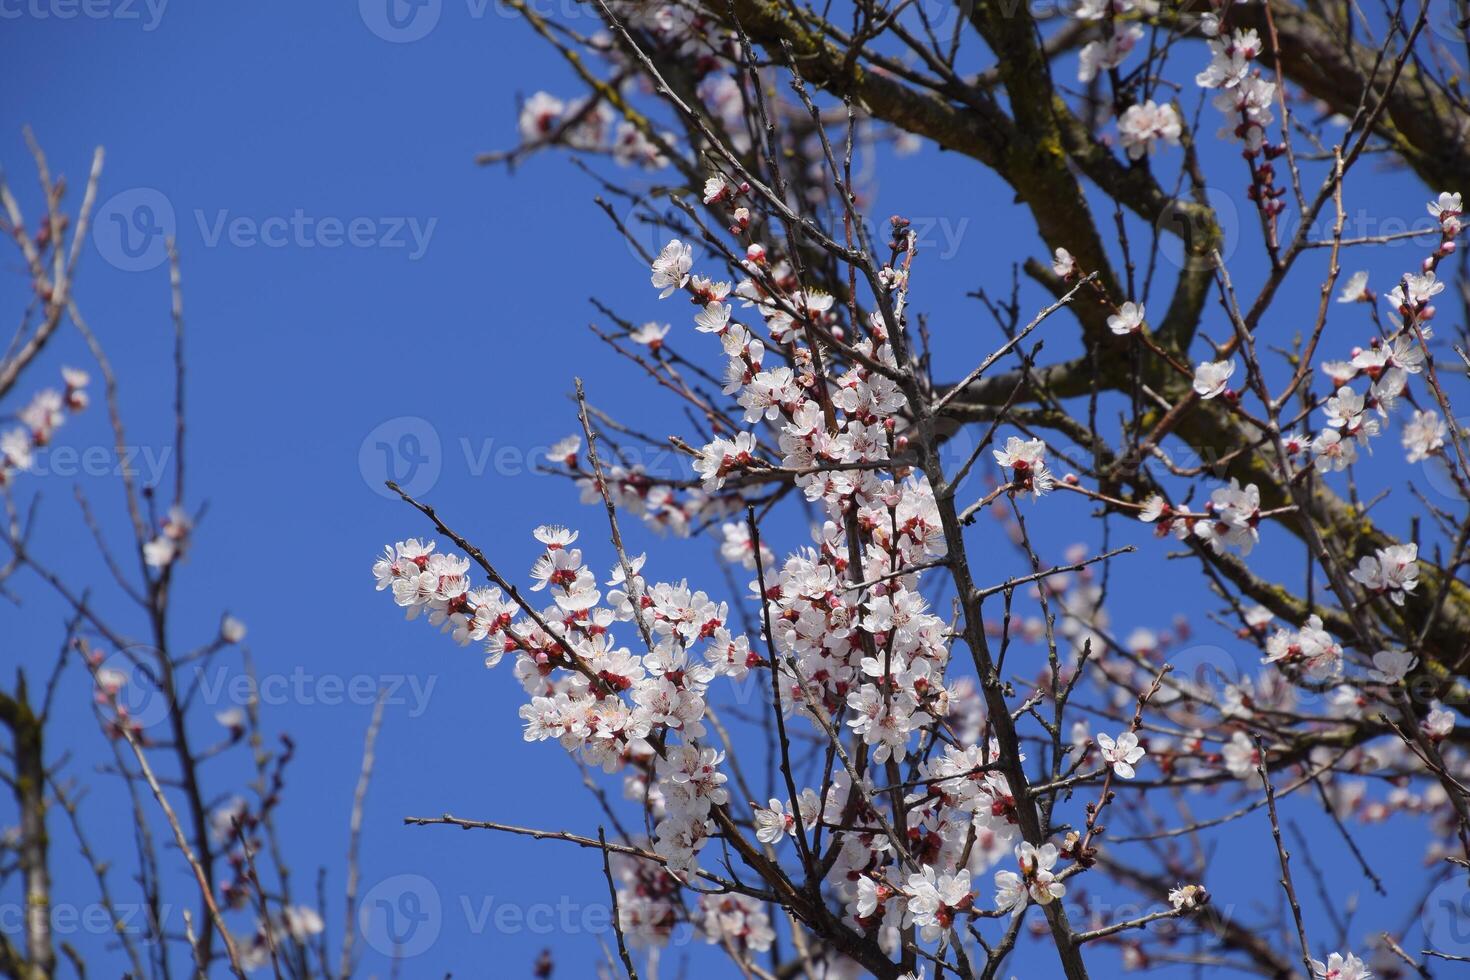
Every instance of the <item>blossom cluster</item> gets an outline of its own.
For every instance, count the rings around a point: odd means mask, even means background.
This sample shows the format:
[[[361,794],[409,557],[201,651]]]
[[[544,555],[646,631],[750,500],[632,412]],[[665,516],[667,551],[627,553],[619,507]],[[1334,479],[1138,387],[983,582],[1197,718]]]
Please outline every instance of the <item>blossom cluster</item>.
[[[523,146],[532,147],[551,142],[558,142],[574,149],[607,154],[620,164],[654,170],[668,166],[666,150],[677,138],[671,133],[660,133],[655,140],[649,133],[625,120],[617,120],[615,111],[605,102],[598,100],[574,100],[569,103],[543,91],[535,93],[522,105],[519,126]]]
[[[1226,547],[1235,547],[1241,555],[1249,555],[1259,540],[1259,525],[1262,517],[1259,490],[1255,484],[1242,485],[1233,477],[1229,485],[1216,488],[1200,513],[1192,513],[1169,504],[1161,494],[1151,494],[1141,505],[1139,515],[1141,521],[1155,524],[1159,535],[1170,534],[1181,540],[1192,536],[1208,546],[1217,554],[1223,553]]]
[[[1276,84],[1262,77],[1260,70],[1253,67],[1253,60],[1262,53],[1262,43],[1255,29],[1237,30],[1223,39],[1210,39],[1211,62],[1196,77],[1195,81],[1201,88],[1220,90],[1214,101],[1214,106],[1226,116],[1227,123],[1218,134],[1223,138],[1241,140],[1252,155],[1259,152],[1266,146],[1266,127],[1275,119],[1270,108],[1276,95]]]
[[[1182,132],[1182,122],[1175,107],[1166,103],[1161,106],[1150,99],[1125,109],[1118,122],[1121,143],[1130,159],[1139,160],[1153,150],[1157,142],[1178,146]]]
[[[1323,407],[1327,424],[1308,445],[1318,471],[1329,472],[1343,470],[1357,459],[1357,450],[1381,433],[1381,420],[1387,420],[1400,401],[1413,401],[1407,395],[1411,379],[1425,371],[1425,342],[1433,335],[1429,323],[1435,312],[1432,300],[1445,288],[1434,272],[1438,262],[1457,248],[1457,238],[1463,230],[1461,194],[1444,192],[1426,206],[1429,214],[1440,223],[1440,243],[1418,271],[1408,273],[1383,297],[1390,308],[1386,320],[1395,329],[1386,336],[1371,338],[1366,346],[1352,349],[1349,358],[1324,361],[1319,368],[1335,388]],[[1435,409],[1415,406],[1403,428],[1402,443],[1408,463],[1420,462],[1444,451],[1447,425]],[[1338,295],[1339,303],[1372,303],[1376,297],[1368,285],[1367,272],[1353,273]],[[1364,391],[1351,386],[1359,381],[1367,381]],[[1306,448],[1299,439],[1292,446]]]
[[[711,833],[710,808],[727,803],[726,776],[718,770],[723,754],[698,742],[704,734],[705,692],[716,675],[748,669],[748,643],[726,629],[727,606],[682,583],[647,583],[641,574],[642,557],[620,562],[602,588],[575,545],[579,534],[561,527],[542,526],[534,534],[545,549],[530,570],[533,592],[547,591],[553,603],[538,612],[496,586],[472,588],[469,559],[413,539],[389,547],[374,568],[380,590],[388,590],[411,619],[422,615],[461,645],[479,644],[492,668],[510,652],[516,659],[514,671],[530,700],[520,709],[526,741],[554,740],[610,773],[629,767],[654,774],[664,819],[658,824],[656,848],[674,870],[694,872],[696,854]],[[648,652],[641,656],[616,643],[611,626],[635,620],[650,639]]]
[[[0,434],[0,489],[10,485],[17,474],[32,470],[36,451],[49,445],[55,433],[65,421],[68,412],[79,412],[87,406],[89,376],[85,371],[63,367],[64,391],[48,388],[38,391],[18,416],[18,425]]]
[[[742,520],[720,526],[726,559],[756,573],[749,592],[768,628],[766,656],[728,627],[728,608],[684,583],[647,582],[644,557],[622,557],[601,583],[585,562],[576,531],[548,525],[534,531],[544,550],[530,570],[528,596],[543,592],[552,603],[539,610],[504,582],[475,588],[470,560],[414,538],[388,547],[373,569],[377,582],[412,619],[423,617],[462,645],[479,644],[489,667],[511,654],[529,702],[521,709],[527,741],[551,740],[623,779],[625,795],[647,807],[654,822],[651,846],[669,872],[684,879],[700,873],[699,853],[714,836],[725,836],[734,807],[723,752],[705,742],[708,687],[721,676],[736,684],[771,677],[781,712],[820,729],[835,722],[861,740],[873,765],[904,762],[934,725],[949,725],[970,747],[947,745],[921,766],[926,786],[904,800],[907,840],[890,840],[893,801],[875,793],[871,775],[836,769],[825,787],[749,805],[756,838],[767,847],[844,826],[826,880],[856,926],[877,929],[883,947],[894,951],[907,924],[936,937],[976,906],[972,881],[1013,852],[1035,901],[1049,901],[1063,890],[1051,877],[1058,849],[1017,850],[1016,804],[993,741],[979,747],[982,714],[974,684],[946,679],[952,633],[920,592],[920,576],[947,553],[943,525],[928,481],[893,459],[905,444],[898,416],[906,402],[892,377],[898,364],[884,317],[874,315],[856,337],[842,328],[829,295],[800,288],[788,267],[751,242],[744,280],[731,284],[697,276],[690,245],[673,240],[652,263],[649,281],[665,298],[684,290],[695,300],[694,331],[717,341],[727,360],[725,393],[739,402],[747,428],[717,436],[699,449],[695,467],[709,500],[772,468],[788,476],[822,515],[810,545],[779,559]],[[758,905],[725,895],[689,910],[642,871],[623,871],[622,925],[639,942],[664,942],[675,922],[691,921],[712,941],[737,942],[757,951],[770,943],[770,928]],[[1012,438],[994,455],[1017,489],[1040,495],[1053,485],[1042,441]],[[806,341],[817,332],[851,345],[847,366],[820,377]],[[627,504],[627,475],[596,477],[582,469],[585,491]],[[739,222],[741,187],[715,176],[705,190]],[[636,653],[613,637],[617,624],[636,626],[647,652]],[[902,315],[907,280],[889,268],[891,309]],[[551,452],[556,461],[575,467],[581,444],[571,439]],[[736,319],[736,303],[756,317],[759,333]],[[1120,767],[1142,755],[1122,739]]]
[[[763,228],[754,177],[733,156],[706,179],[698,198],[739,243],[717,274],[701,275],[693,242],[670,240],[648,264],[649,282],[660,300],[688,299],[690,315],[626,322],[613,343],[651,372],[677,380],[687,341],[717,345],[724,369],[698,373],[699,440],[673,443],[690,458],[693,477],[658,474],[622,460],[582,461],[579,437],[564,439],[549,455],[577,481],[584,498],[678,535],[713,531],[723,560],[748,574],[749,637],[730,627],[728,606],[683,582],[646,580],[647,558],[622,554],[599,576],[584,558],[577,532],[549,524],[533,531],[542,547],[522,593],[485,564],[413,539],[390,546],[374,568],[379,590],[462,645],[478,644],[490,668],[510,654],[527,699],[520,712],[527,741],[552,741],[622,780],[624,797],[647,811],[648,853],[616,855],[621,928],[637,946],[666,944],[679,923],[734,951],[768,952],[776,939],[764,902],[733,887],[691,897],[680,885],[718,879],[710,853],[731,851],[743,828],[767,857],[800,855],[813,892],[838,903],[845,923],[896,955],[911,928],[925,942],[946,941],[973,916],[1015,914],[1062,899],[1073,874],[1091,866],[1096,812],[1143,767],[1204,782],[1248,778],[1287,749],[1258,723],[1302,708],[1308,681],[1324,693],[1321,727],[1386,706],[1419,662],[1413,650],[1344,651],[1338,613],[1280,622],[1264,607],[1233,604],[1259,676],[1232,675],[1218,688],[1196,676],[1152,681],[1169,645],[1188,636],[1188,625],[1113,637],[1100,586],[1085,574],[1037,578],[1043,617],[1012,622],[1009,588],[1000,637],[1048,644],[1054,655],[1033,677],[1037,704],[1093,659],[1119,731],[1094,733],[1086,723],[1056,721],[1056,769],[1103,783],[1103,798],[1061,844],[1023,837],[1013,782],[1025,758],[1004,756],[973,683],[947,676],[957,626],[921,592],[925,571],[943,565],[950,543],[934,488],[906,451],[917,413],[903,382],[916,375],[901,342],[910,273],[897,221],[892,255],[874,278],[873,314],[827,292]],[[1424,370],[1438,260],[1454,251],[1462,202],[1447,192],[1429,206],[1443,233],[1436,254],[1387,292],[1389,331],[1320,368],[1331,388],[1314,394],[1310,359],[1294,384],[1307,407],[1261,454],[1285,447],[1278,475],[1301,484],[1346,468],[1381,434],[1400,400],[1413,407],[1402,438],[1411,463],[1444,452],[1446,423],[1408,388]],[[1171,504],[1160,492],[1131,505],[1052,473],[1042,439],[1005,435],[990,449],[1006,493],[1039,497],[1059,487],[1138,511],[1141,520],[1210,554],[1249,556],[1261,540],[1261,522],[1293,508],[1262,509],[1262,481],[1216,485],[1203,503]],[[1284,205],[1270,162],[1286,149],[1267,138],[1279,89],[1258,67],[1264,43],[1254,30],[1222,31],[1219,17],[1202,17],[1212,60],[1195,78],[1227,120],[1221,136],[1244,145],[1252,196],[1271,230]],[[799,721],[819,744],[851,748],[811,787],[782,759],[787,784],[751,800],[710,711],[712,687],[767,684],[782,736]],[[613,3],[658,53],[690,56],[690,87],[744,156],[750,111],[742,85],[718,69],[729,48],[697,8]],[[676,137],[621,118],[604,95],[569,103],[540,92],[521,111],[523,145],[555,142],[649,168],[666,165]],[[1242,348],[1228,343],[1192,368],[1157,346],[1142,302],[1102,298],[1110,333],[1171,360],[1185,397],[1177,409],[1237,415],[1251,432],[1250,388],[1231,389]],[[1153,0],[1082,0],[1078,79],[1113,78],[1143,36]],[[1177,105],[1155,102],[1148,77],[1113,92],[1120,149],[1134,162],[1185,135]],[[1400,607],[1418,588],[1418,547],[1410,543],[1355,556],[1349,582]],[[746,509],[775,486],[794,487],[809,505],[810,543],[773,550]],[[1302,764],[1361,774],[1415,765],[1404,746],[1357,745],[1331,760],[1306,752]],[[1138,678],[1152,683],[1169,726],[1142,725]],[[1191,913],[1210,899],[1198,884],[1168,891],[1172,913]],[[1445,740],[1455,717],[1437,703],[1421,722],[1426,739]],[[1366,976],[1355,956],[1332,953],[1323,976]],[[1346,283],[1341,301],[1377,303],[1364,274]],[[1051,268],[1069,283],[1082,275],[1075,258],[1058,247]],[[1399,794],[1385,807],[1434,807],[1433,790]],[[599,35],[593,48],[620,64],[619,46]],[[1335,798],[1331,804],[1372,819],[1370,805]],[[1261,383],[1259,364],[1247,358],[1247,381]],[[493,583],[476,587],[475,562]],[[1056,657],[1059,636],[1075,657]]]
[[[1144,35],[1144,30],[1136,20],[1138,16],[1151,14],[1157,10],[1158,4],[1152,0],[1084,0],[1075,11],[1076,19],[1085,22],[1102,22],[1105,26],[1103,39],[1088,41],[1079,52],[1078,81],[1090,82],[1099,75],[1121,66]]]

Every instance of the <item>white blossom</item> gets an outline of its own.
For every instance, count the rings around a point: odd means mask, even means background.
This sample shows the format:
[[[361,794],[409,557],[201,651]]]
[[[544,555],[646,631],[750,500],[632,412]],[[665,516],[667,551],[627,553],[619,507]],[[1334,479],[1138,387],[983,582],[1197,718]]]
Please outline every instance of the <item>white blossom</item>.
[[[1414,591],[1418,581],[1417,544],[1411,542],[1376,550],[1375,555],[1362,557],[1357,567],[1350,572],[1350,576],[1368,590],[1375,593],[1386,593],[1394,604],[1403,606],[1405,593]]]
[[[1144,757],[1146,750],[1141,746],[1135,732],[1125,731],[1118,736],[1116,740],[1104,733],[1099,733],[1096,738],[1102,757],[1118,777],[1124,779],[1132,779],[1136,775],[1134,765]]]
[[[1200,397],[1206,399],[1214,398],[1226,390],[1226,386],[1235,369],[1235,363],[1231,361],[1218,361],[1216,362],[1203,362],[1196,366],[1193,382],[1193,388]]]
[[[1374,976],[1368,969],[1365,963],[1350,952],[1344,957],[1341,953],[1333,952],[1325,964],[1321,960],[1311,959],[1311,966],[1316,980],[1370,980]]]
[[[1402,434],[1402,444],[1406,451],[1406,461],[1411,464],[1423,461],[1444,447],[1447,428],[1444,422],[1434,410],[1415,410],[1412,417],[1404,426]]]
[[[1145,313],[1143,305],[1125,301],[1116,313],[1108,317],[1107,322],[1110,329],[1114,334],[1122,336],[1137,332],[1143,324]]]
[[[689,282],[689,272],[692,267],[692,246],[675,239],[669,242],[655,259],[652,265],[651,283],[654,287],[661,289],[660,298],[666,298],[677,290],[682,288]]]
[[[1143,103],[1130,106],[1120,118],[1118,124],[1121,141],[1130,159],[1139,159],[1152,152],[1159,141],[1178,146],[1182,130],[1181,122],[1177,112],[1171,104],[1158,105],[1152,99]]]

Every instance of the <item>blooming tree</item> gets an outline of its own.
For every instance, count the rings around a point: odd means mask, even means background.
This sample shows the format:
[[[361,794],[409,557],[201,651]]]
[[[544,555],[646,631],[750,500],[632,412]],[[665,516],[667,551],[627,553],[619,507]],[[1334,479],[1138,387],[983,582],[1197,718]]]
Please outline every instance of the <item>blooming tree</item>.
[[[998,976],[1023,935],[1045,937],[1069,979],[1096,975],[1096,947],[1115,946],[1127,967],[1183,961],[1182,936],[1209,937],[1192,961],[1275,976],[1358,977],[1418,968],[1443,951],[1407,952],[1384,925],[1368,950],[1333,950],[1307,931],[1300,866],[1284,846],[1282,809],[1306,798],[1328,810],[1346,853],[1378,884],[1351,826],[1392,819],[1427,827],[1426,881],[1465,875],[1470,846],[1460,701],[1470,661],[1470,448],[1449,404],[1468,360],[1435,315],[1463,237],[1461,184],[1470,170],[1470,117],[1423,9],[1377,11],[1375,47],[1344,33],[1349,14],[1275,1],[1197,9],[1130,0],[1085,4],[1049,20],[1014,5],[857,4],[820,13],[795,3],[588,4],[595,34],[508,0],[586,85],[580,96],[537,95],[523,104],[520,147],[486,159],[513,162],[552,148],[663,174],[669,191],[632,220],[667,229],[667,244],[644,253],[656,299],[688,298],[690,312],[651,322],[598,305],[620,328],[600,335],[685,408],[691,430],[666,434],[692,470],[678,477],[623,463],[618,440],[645,438],[578,399],[580,429],[552,454],[601,514],[535,531],[543,550],[524,585],[424,502],[408,497],[439,535],[391,544],[373,568],[379,591],[523,685],[525,740],[550,741],[623,784],[621,803],[600,797],[609,824],[635,827],[617,845],[618,954],[629,976],[687,922],[754,976]],[[897,216],[879,237],[863,215],[855,155],[939,148],[970,158],[1009,184],[1048,249],[1023,265],[1045,297],[1028,320],[1020,299],[985,301],[998,330],[963,374],[939,367],[940,317],[926,314],[925,251],[914,225]],[[1254,925],[1211,899],[1207,856],[1160,847],[1246,821],[1275,841],[1282,893],[1292,911],[1290,945],[1263,941]],[[1107,578],[1148,553],[1203,576],[1214,602],[1164,631],[1113,632],[1108,599],[1138,583]],[[1387,152],[1429,185],[1428,222],[1410,236],[1345,235],[1346,201],[1371,196],[1368,152]],[[712,534],[744,589],[729,594],[623,542],[630,519],[676,535]],[[720,719],[722,698],[758,690],[779,796],[755,792],[745,746]],[[1370,514],[1395,466],[1368,464],[1377,455],[1434,464],[1451,500],[1400,489],[1396,516]],[[1100,540],[1138,536],[1140,543],[1048,556],[1032,525],[1087,514]],[[1190,661],[1192,620],[1219,622],[1255,667],[1206,672]],[[1157,906],[1142,914],[1080,921],[1065,897],[1100,880]],[[1400,277],[1378,297],[1362,273],[1338,282],[1348,256],[1407,242]],[[1206,191],[1227,180],[1259,219],[1241,242],[1227,241]],[[1305,287],[1319,295],[1314,321],[1283,324],[1274,315],[1281,292]],[[997,581],[981,556],[997,534],[1030,571]],[[1040,342],[1072,336],[1077,354],[1044,362]],[[782,508],[802,513],[810,533],[792,538]],[[556,830],[549,835],[611,850],[612,841]],[[414,821],[513,829],[451,816]],[[1208,174],[1205,166],[1239,156],[1244,168]],[[1159,269],[1166,245],[1182,255],[1169,276]],[[607,209],[636,250],[644,237]]]

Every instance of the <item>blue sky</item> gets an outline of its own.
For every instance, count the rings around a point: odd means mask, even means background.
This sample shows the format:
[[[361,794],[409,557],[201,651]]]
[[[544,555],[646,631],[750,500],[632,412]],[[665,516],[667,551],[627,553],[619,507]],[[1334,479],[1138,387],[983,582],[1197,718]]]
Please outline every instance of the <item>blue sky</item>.
[[[427,531],[419,517],[378,487],[385,474],[405,479],[514,578],[536,556],[529,530],[544,521],[579,522],[605,565],[601,510],[581,507],[572,486],[533,471],[536,453],[576,428],[570,378],[584,375],[591,399],[639,427],[676,431],[669,408],[589,334],[592,294],[609,299],[632,320],[684,315],[655,302],[645,271],[592,201],[597,188],[561,157],[543,156],[513,173],[475,166],[475,153],[512,144],[518,94],[573,91],[567,71],[522,23],[472,1],[446,0],[424,38],[395,44],[371,3],[146,4],[98,0],[67,18],[67,0],[3,0],[0,162],[30,217],[40,206],[20,127],[28,123],[77,200],[94,146],[107,149],[97,226],[80,268],[79,302],[116,366],[136,462],[146,472],[175,455],[164,366],[170,350],[167,274],[141,233],[156,226],[178,237],[188,326],[189,504],[209,504],[174,598],[176,643],[207,642],[225,610],[243,618],[264,687],[265,728],[296,739],[282,816],[297,893],[310,899],[318,865],[326,868],[333,943],[339,937],[347,822],[372,689],[391,686],[363,839],[364,892],[431,919],[404,974],[526,976],[539,950],[552,947],[562,976],[586,976],[603,953],[606,894],[596,853],[518,839],[400,826],[402,816],[444,814],[595,833],[598,811],[558,747],[522,744],[514,680],[398,614],[373,588],[368,565],[383,543]],[[916,301],[935,318],[944,376],[960,375],[996,344],[996,330],[966,290],[1009,291],[1010,264],[1040,251],[1026,216],[999,182],[978,167],[929,148],[902,161],[884,154],[869,196],[875,221],[899,212],[929,224]],[[43,497],[33,548],[141,635],[143,625],[112,588],[71,497],[76,485],[93,500],[114,543],[126,532],[115,478],[58,453],[22,490]],[[82,810],[95,838],[128,855],[130,822],[115,780],[92,771],[102,746],[87,705],[90,683],[74,665],[64,680],[52,753],[73,752],[68,773],[91,789]],[[1191,576],[1167,580],[1158,545],[1148,545],[1111,611],[1120,632],[1201,608],[1203,593]],[[1211,889],[1258,916],[1276,907],[1267,827],[1259,819],[1226,837],[1234,848]],[[7,645],[34,674],[44,670],[61,639],[65,609],[33,578],[15,583],[25,605],[0,609]],[[1423,214],[1424,188],[1402,176],[1378,176],[1356,204],[1367,218]],[[713,591],[724,589],[710,540],[659,543],[659,564]],[[1072,542],[1099,543],[1079,501],[1061,500],[1038,534],[1052,561]],[[1369,830],[1363,838],[1390,884],[1415,889],[1418,846]],[[1312,315],[1319,263],[1288,288],[1270,326],[1286,339]],[[91,903],[90,879],[60,821],[53,829],[60,895]],[[1248,220],[1239,158],[1224,150],[1207,159],[1223,205]],[[52,381],[61,363],[86,363],[79,337],[67,332],[26,379],[25,392]],[[112,445],[98,406],[67,424],[59,443],[81,448]],[[1346,887],[1362,889],[1338,842],[1327,838],[1319,859]],[[6,309],[20,310],[28,286],[13,254],[0,277]],[[1368,262],[1382,284],[1418,259],[1396,248]],[[235,660],[206,679],[217,709],[230,705]],[[221,795],[241,784],[243,769],[218,761],[206,777]],[[381,928],[368,930],[363,972],[386,970]],[[1314,837],[1333,830],[1309,805],[1299,819]],[[72,937],[82,950],[101,951],[106,938],[84,928]],[[1016,960],[1044,971],[1055,961],[1045,949]],[[702,951],[692,958],[723,977],[731,968]],[[1368,328],[1359,322],[1328,340],[1349,344]],[[214,736],[209,710],[196,720],[201,740]],[[1222,337],[1225,322],[1213,311],[1206,331]],[[190,894],[182,872],[172,883],[177,898]],[[1065,326],[1047,350],[1068,350]]]

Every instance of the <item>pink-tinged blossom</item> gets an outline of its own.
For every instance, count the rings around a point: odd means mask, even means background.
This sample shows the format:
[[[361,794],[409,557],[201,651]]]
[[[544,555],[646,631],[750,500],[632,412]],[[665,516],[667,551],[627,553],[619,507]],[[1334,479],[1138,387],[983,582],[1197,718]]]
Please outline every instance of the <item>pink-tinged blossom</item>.
[[[918,927],[924,941],[933,942],[954,926],[957,917],[971,909],[974,898],[971,885],[971,875],[969,869],[962,869],[955,873],[937,873],[933,866],[925,866],[921,872],[909,876],[906,886],[908,892],[907,921]]]
[[[1405,593],[1414,591],[1418,582],[1417,544],[1411,542],[1376,550],[1374,555],[1361,557],[1357,567],[1350,572],[1350,576],[1370,592],[1387,595],[1394,604],[1403,606]]]
[[[176,505],[171,507],[157,535],[143,546],[144,561],[152,568],[165,568],[181,558],[186,549],[193,525],[192,520],[186,511]]]
[[[1408,312],[1425,304],[1445,289],[1445,282],[1438,280],[1434,271],[1427,271],[1421,274],[1409,274],[1384,297],[1391,305],[1402,312]]]
[[[747,950],[754,953],[763,953],[769,950],[776,938],[765,904],[758,899],[738,894],[701,894],[696,912],[696,922],[707,943],[723,945],[736,951]]]
[[[757,839],[766,844],[777,844],[787,835],[796,836],[796,822],[798,818],[798,807],[789,807],[779,799],[771,798],[768,808],[754,807],[753,812]],[[799,806],[803,826],[810,830],[813,826],[820,809],[815,792],[808,788],[801,795]]]
[[[1124,731],[1115,740],[1110,736],[1101,732],[1095,737],[1104,762],[1110,766],[1115,775],[1123,779],[1132,779],[1136,774],[1134,767],[1146,754],[1146,750],[1140,745],[1136,734],[1130,731]]]
[[[1328,428],[1321,431],[1313,440],[1310,447],[1314,458],[1313,463],[1316,470],[1321,473],[1340,471],[1357,460],[1356,443],[1349,439],[1344,439],[1340,430],[1335,428]]]
[[[1028,842],[1023,842],[1015,848],[1015,855],[1021,873],[1005,870],[995,873],[996,907],[1002,911],[1010,910],[1019,913],[1029,900],[1045,906],[1066,893],[1066,886],[1057,880],[1053,870],[1059,855],[1057,847],[1049,842],[1038,848]]]
[[[661,324],[655,321],[650,321],[630,332],[628,336],[631,341],[655,351],[662,347],[665,339],[671,328],[669,324]]]
[[[1143,103],[1130,106],[1119,119],[1118,125],[1121,143],[1130,159],[1137,160],[1151,153],[1159,142],[1178,146],[1183,128],[1177,112],[1171,104],[1158,105],[1152,99]]]
[[[1463,213],[1461,193],[1442,192],[1438,195],[1437,199],[1427,205],[1427,210],[1430,215],[1442,221],[1448,217],[1456,217]]]
[[[522,106],[519,122],[520,135],[523,142],[528,145],[541,142],[551,137],[559,125],[566,108],[563,101],[543,91],[535,93]]]
[[[1245,78],[1250,68],[1250,62],[1259,55],[1262,49],[1260,38],[1255,30],[1249,29],[1235,32],[1226,39],[1210,41],[1211,63],[1196,76],[1196,84],[1203,88],[1228,88],[1236,85]]]
[[[50,445],[57,431],[66,420],[68,411],[75,413],[87,407],[89,401],[86,389],[90,379],[85,371],[64,366],[61,371],[65,387],[63,392],[48,388],[38,391],[16,416],[19,426],[0,433],[0,490],[12,484],[17,474],[30,471],[35,464],[35,452]]]
[[[1055,480],[1047,466],[1044,457],[1046,449],[1045,443],[1039,439],[1024,440],[1011,435],[1003,449],[992,450],[992,454],[999,465],[1011,471],[1014,481],[1020,488],[1031,490],[1034,496],[1038,497],[1050,491],[1055,486]]]
[[[1274,119],[1271,109],[1276,93],[1275,83],[1264,79],[1251,63],[1262,51],[1260,39],[1255,30],[1238,30],[1227,37],[1210,41],[1211,60],[1207,67],[1196,76],[1196,84],[1203,88],[1219,90],[1212,104],[1226,116],[1226,123],[1219,132],[1221,139],[1240,139],[1252,155],[1264,148],[1266,128]]]
[[[703,200],[705,204],[712,204],[729,199],[737,191],[721,174],[714,174],[707,178],[704,187]]]
[[[757,447],[752,433],[741,431],[732,439],[718,438],[703,448],[699,458],[694,461],[694,469],[702,477],[704,489],[708,491],[719,489],[729,475],[755,463]]]
[[[1314,976],[1317,980],[1370,980],[1373,976],[1364,962],[1352,953],[1345,955],[1335,952],[1330,955],[1326,963],[1312,958],[1311,963]]]
[[[1261,662],[1278,664],[1300,670],[1307,679],[1318,682],[1334,680],[1342,674],[1343,656],[1342,648],[1325,629],[1321,618],[1314,614],[1298,632],[1282,627],[1266,640],[1266,655]]]
[[[1078,81],[1090,83],[1098,74],[1120,66],[1144,34],[1143,28],[1134,22],[1118,26],[1108,38],[1088,42],[1079,53]]]
[[[1235,547],[1244,556],[1250,554],[1259,538],[1260,504],[1259,490],[1254,483],[1241,488],[1237,479],[1232,478],[1230,485],[1214,490],[1205,509],[1209,516],[1194,523],[1192,529],[1195,536],[1208,544],[1215,553],[1222,553],[1226,547]]]

